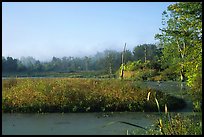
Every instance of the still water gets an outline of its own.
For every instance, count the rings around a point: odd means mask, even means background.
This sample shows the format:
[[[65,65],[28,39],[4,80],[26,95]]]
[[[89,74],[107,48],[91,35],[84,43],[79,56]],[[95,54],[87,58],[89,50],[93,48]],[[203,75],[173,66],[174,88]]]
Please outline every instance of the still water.
[[[61,135],[67,135],[65,134],[74,135],[97,135],[124,135],[136,129],[136,127],[118,122],[119,121],[123,121],[132,123],[147,128],[152,125],[153,121],[158,117],[157,113],[128,112],[116,112],[112,113],[110,112],[108,113],[67,113],[63,114],[59,113],[39,114],[25,114],[17,113],[13,114],[5,113],[2,114],[2,134],[5,135],[25,135],[23,134],[32,135],[43,135],[45,134],[52,135],[56,134]],[[145,130],[138,128],[137,130],[140,134],[145,132]]]

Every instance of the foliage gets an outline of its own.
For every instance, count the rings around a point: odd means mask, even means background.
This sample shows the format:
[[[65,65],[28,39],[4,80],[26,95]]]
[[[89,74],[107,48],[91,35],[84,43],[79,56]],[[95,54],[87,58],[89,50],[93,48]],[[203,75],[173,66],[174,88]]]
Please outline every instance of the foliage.
[[[184,71],[188,70],[189,66],[185,64],[190,61],[189,60],[189,59],[196,55],[192,51],[199,52],[201,51],[202,35],[202,3],[198,2],[178,2],[180,3],[173,4],[168,7],[168,12],[164,10],[163,17],[163,22],[166,27],[162,29],[161,28],[162,34],[158,34],[157,33],[156,38],[160,40],[160,45],[163,45],[164,48],[163,53],[163,63],[165,63],[166,62],[168,66],[175,66],[176,69],[180,71],[183,76],[185,77],[185,73]]]
[[[155,37],[160,40],[160,45],[162,45],[164,49],[163,52],[163,59],[162,57],[163,63],[167,66],[172,66],[175,68],[175,72],[180,72],[181,80],[186,77],[187,79],[187,83],[192,89],[190,94],[192,94],[194,99],[195,109],[199,111],[201,110],[200,104],[202,104],[202,2],[179,2],[168,6],[168,10],[163,12],[163,22],[166,27],[161,30],[163,34],[157,34]]]
[[[179,76],[178,72],[175,72],[174,69],[170,68],[167,68],[160,73],[161,79],[162,81],[166,81],[169,80],[175,81],[179,80]]]
[[[202,135],[202,113],[185,116],[183,115],[182,117],[180,113],[172,113],[175,115],[170,114],[168,111],[168,109],[174,104],[165,104],[164,108],[165,112],[166,113],[162,113],[160,109],[164,106],[161,107],[160,103],[158,100],[160,96],[156,95],[157,96],[153,96],[151,95],[156,93],[148,92],[147,96],[147,100],[148,102],[154,98],[158,109],[159,114],[159,118],[155,124],[147,129],[147,128],[142,127],[128,122],[123,122],[123,123],[137,127],[147,130],[146,133],[142,133],[145,135],[145,134],[148,135]],[[136,135],[135,134],[134,130],[131,134],[134,135]]]
[[[161,126],[161,122],[160,124],[158,120],[155,124],[154,127],[148,130],[147,134],[152,135],[202,135],[202,119],[201,115],[197,116],[181,116],[181,114],[180,113],[176,113],[176,114],[170,117],[171,116],[166,115],[166,114],[162,116],[162,121],[161,119],[162,125],[162,127]],[[162,133],[160,129],[162,128]]]
[[[134,60],[139,61],[137,60],[141,60],[141,62],[145,62],[145,57],[146,55],[146,60],[155,61],[157,61],[161,55],[161,53],[159,47],[158,49],[156,45],[152,44],[141,44],[143,45],[139,45],[135,47],[134,46],[133,52]]]
[[[142,80],[154,80],[153,76],[154,77],[160,73],[158,72],[162,70],[160,58],[161,58],[161,48],[157,48],[156,45],[152,44],[142,44],[144,45],[139,45],[134,48],[133,53],[135,61],[128,61],[124,66],[124,77],[127,79]]]
[[[60,58],[54,57],[50,61],[42,62],[38,60],[36,60],[32,57],[22,57],[19,59],[13,59],[12,57],[8,57],[6,58],[2,56],[2,71],[4,75],[7,73],[21,74],[22,73],[26,74],[27,73],[28,75],[36,73],[53,72],[68,72],[73,73],[71,72],[91,71],[103,71],[107,73],[105,74],[109,74],[110,70],[109,68],[111,67],[112,74],[120,67],[121,61],[121,53],[113,50],[106,50],[103,52],[98,53],[92,57],[91,56],[89,57],[87,56],[79,58],[80,57],[64,57]],[[127,51],[125,60],[128,61],[128,60],[132,60],[132,53],[129,51]]]
[[[136,83],[132,81],[123,81],[111,79],[109,80],[85,79],[79,79],[59,78],[51,79],[53,78],[33,79],[24,79],[20,78],[22,79],[17,79],[17,84],[8,88],[7,83],[11,83],[9,79],[3,80],[2,95],[2,108],[3,112],[89,112],[112,111],[156,111],[157,109],[156,103],[153,101],[147,102],[146,97],[147,93],[151,91],[153,93],[157,92],[157,96],[160,98],[161,106],[168,103],[173,106],[170,110],[174,110],[182,108],[185,106],[185,102],[181,99],[170,96],[163,93],[159,91],[152,89],[142,89],[138,87]]]
[[[13,59],[12,57],[6,57],[8,58],[2,57],[2,71],[6,71],[11,72],[16,70],[17,68],[17,59]]]
[[[177,113],[172,117],[168,111],[168,110],[171,106],[169,104],[165,104],[165,114],[162,114],[160,111],[160,105],[157,99],[157,97],[155,97],[155,101],[156,101],[158,107],[158,111],[160,115],[160,117],[158,120],[158,121],[155,126],[157,128],[153,129],[152,128],[146,133],[153,135],[201,135],[202,133],[202,114],[196,116],[194,115],[190,117],[189,116],[185,116],[181,117],[180,113]],[[150,93],[149,91],[148,96],[148,101],[149,99]]]
[[[141,81],[142,80],[154,80],[154,77],[159,75],[160,65],[157,61],[157,63],[152,61],[147,60],[146,62],[142,63],[141,60],[137,60],[139,61],[128,62],[124,67],[125,72],[124,73],[124,77],[127,79],[132,79]]]
[[[143,64],[142,64],[141,60],[137,60],[139,61],[128,62],[124,67],[124,70],[127,71],[134,71],[138,69],[142,69],[143,68]]]

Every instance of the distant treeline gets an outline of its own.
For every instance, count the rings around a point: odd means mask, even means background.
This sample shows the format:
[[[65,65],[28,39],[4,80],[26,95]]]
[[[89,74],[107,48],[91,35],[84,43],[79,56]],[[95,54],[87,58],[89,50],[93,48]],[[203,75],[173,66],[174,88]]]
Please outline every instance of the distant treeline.
[[[79,58],[80,57],[62,57],[64,58],[53,57],[51,61],[43,62],[35,59],[35,58],[28,56],[30,57],[21,57],[20,59],[16,59],[12,57],[6,57],[2,56],[2,71],[3,73],[18,72],[70,72],[91,71],[102,71],[106,73],[114,73],[120,68],[121,64],[121,57],[122,51],[120,52],[113,50],[106,50],[102,52],[98,52],[93,56],[87,56]],[[133,51],[127,50],[125,52],[125,56],[124,54],[125,59],[125,63],[141,60],[141,62],[145,62],[145,60],[148,60],[152,62],[157,62],[159,61],[162,54],[162,49],[157,47],[155,44],[143,44],[137,46],[133,48]]]

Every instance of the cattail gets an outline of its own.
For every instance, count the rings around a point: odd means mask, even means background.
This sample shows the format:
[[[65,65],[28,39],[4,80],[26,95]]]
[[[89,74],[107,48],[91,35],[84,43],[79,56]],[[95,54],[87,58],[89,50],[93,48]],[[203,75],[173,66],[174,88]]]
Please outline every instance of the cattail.
[[[160,113],[160,107],[157,99],[155,97],[155,99],[159,113]]]
[[[162,122],[162,119],[159,119],[159,126],[161,130],[163,126]]]
[[[150,93],[152,92],[148,92],[147,101],[149,101]]]
[[[167,106],[165,103],[165,114],[167,114],[168,113]]]

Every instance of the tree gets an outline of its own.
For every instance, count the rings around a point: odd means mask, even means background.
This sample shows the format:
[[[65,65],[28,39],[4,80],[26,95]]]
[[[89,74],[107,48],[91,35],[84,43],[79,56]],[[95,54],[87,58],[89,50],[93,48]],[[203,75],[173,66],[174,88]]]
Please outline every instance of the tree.
[[[19,60],[17,60],[17,71],[19,72],[23,72],[27,71],[25,64],[24,66],[23,63]]]
[[[120,62],[122,62],[121,66],[121,70],[120,75],[121,79],[123,79],[124,73],[124,64],[125,66],[124,58],[126,57],[124,57],[126,49],[126,42],[124,48],[124,49],[122,53],[122,61]]]
[[[177,68],[176,71],[180,72],[180,78],[183,82],[186,76],[187,80],[187,84],[194,90],[194,96],[196,99],[201,101],[202,95],[202,57],[202,2],[180,2],[175,4],[169,5],[167,11],[163,11],[163,25],[166,25],[162,30],[161,28],[162,34],[156,34],[155,38],[160,40],[160,45],[163,45],[164,48],[163,53],[163,62],[168,62],[168,65]]]
[[[198,9],[196,11],[196,8],[201,8],[200,3],[184,3],[180,2],[169,6],[168,8],[169,14],[165,11],[163,14],[164,25],[167,25],[167,27],[162,29],[161,28],[162,34],[158,34],[157,33],[156,38],[161,40],[160,41],[164,46],[164,59],[167,59],[170,64],[173,65],[177,65],[180,72],[181,81],[184,81],[186,68],[185,69],[185,64],[187,60],[187,56],[191,54],[192,53],[190,53],[195,45],[193,44],[199,39],[199,35],[201,34],[201,30],[198,30],[199,27],[194,23],[196,23],[200,24],[201,20],[199,19],[201,19],[200,15],[202,10]]]
[[[134,48],[133,50],[134,60],[138,61],[139,60],[141,60],[143,63],[144,61],[144,45],[139,45],[135,47]]]
[[[2,57],[2,69],[3,73],[6,69],[5,70],[6,60],[4,56],[2,56]]]
[[[86,56],[84,58],[85,66],[85,70],[88,71],[89,69],[91,58],[90,58]]]
[[[132,52],[130,50],[126,50],[124,53],[124,58],[125,56],[124,61],[126,63],[129,61],[134,61],[134,58]]]
[[[12,57],[8,57],[5,59],[6,58],[2,58],[3,63],[2,61],[3,65],[4,66],[2,66],[4,71],[7,72],[16,72],[17,70],[17,59],[13,59]]]
[[[115,51],[110,50],[106,50],[104,51],[105,55],[104,62],[106,73],[107,71],[109,75],[112,75],[113,74],[113,70],[115,57]]]
[[[143,45],[139,45],[135,47],[134,46],[133,52],[134,60],[137,60],[135,61],[141,60],[142,62],[146,62],[147,60],[152,61],[156,61],[158,60],[160,55],[159,56],[160,51],[155,44],[141,44]]]
[[[32,71],[34,71],[34,67],[36,62],[35,58],[34,58],[30,56],[26,57],[22,57],[20,58],[20,62],[25,66],[27,70],[31,72]]]

